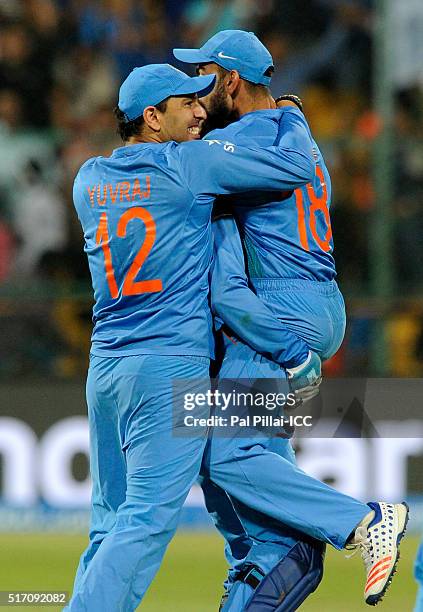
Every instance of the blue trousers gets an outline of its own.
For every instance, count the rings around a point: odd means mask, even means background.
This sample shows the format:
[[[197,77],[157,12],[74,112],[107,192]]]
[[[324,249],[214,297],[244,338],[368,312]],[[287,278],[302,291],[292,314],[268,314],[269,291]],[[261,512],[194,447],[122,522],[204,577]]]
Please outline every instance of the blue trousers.
[[[350,534],[369,511],[368,506],[337,491],[305,473],[297,467],[290,441],[284,438],[260,436],[256,433],[251,438],[241,437],[240,432],[232,428],[230,437],[220,437],[213,432],[208,441],[202,468],[202,483],[207,506],[217,527],[226,539],[226,555],[231,567],[227,583],[231,590],[228,601],[223,610],[233,612],[242,610],[253,589],[239,583],[232,588],[233,577],[239,567],[247,561],[256,564],[266,573],[275,566],[304,535],[332,544],[337,549],[343,548]],[[335,283],[315,283],[307,281],[288,281],[253,279],[257,294],[270,306],[285,325],[297,333],[323,358],[328,358],[335,353],[341,344],[345,328],[345,312],[343,299]],[[239,341],[225,343],[225,354],[219,378],[256,380],[262,378],[285,379],[287,374],[277,365],[269,361]],[[229,499],[224,506],[224,495]]]
[[[91,356],[87,385],[87,398],[90,429],[92,492],[92,514],[89,545],[80,560],[72,598],[67,609],[74,611],[101,612],[128,612],[136,609],[158,569],[168,544],[176,529],[182,506],[193,483],[197,480],[206,439],[205,427],[191,430],[188,437],[179,417],[183,414],[183,402],[173,402],[172,379],[202,379],[202,383],[194,380],[187,384],[186,391],[193,392],[208,378],[209,360],[203,357],[179,356],[138,355],[129,357],[109,358]],[[201,416],[208,417],[207,408]]]
[[[418,551],[414,567],[415,577],[417,581],[419,586],[414,612],[423,612],[423,542],[421,542]]]

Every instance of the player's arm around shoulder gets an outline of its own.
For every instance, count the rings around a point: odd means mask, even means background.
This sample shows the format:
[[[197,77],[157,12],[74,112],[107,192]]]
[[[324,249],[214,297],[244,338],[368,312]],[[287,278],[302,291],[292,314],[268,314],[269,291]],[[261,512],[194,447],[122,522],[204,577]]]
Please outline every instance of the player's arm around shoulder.
[[[313,150],[313,141],[309,125],[303,112],[293,103],[290,103],[277,108],[273,111],[279,122],[279,132],[278,137],[280,138],[278,146],[282,148],[296,148],[298,152],[302,154],[306,160],[307,157],[313,168],[314,173],[315,161]]]
[[[187,183],[194,196],[238,193],[251,190],[266,190],[270,191],[293,190],[306,184],[312,180],[315,170],[312,142],[307,126],[299,111],[290,108],[274,111],[279,128],[276,144],[268,147],[261,147],[252,141],[251,146],[238,145],[232,142],[208,138],[202,141],[184,143],[178,146],[177,151],[182,174],[186,177]]]

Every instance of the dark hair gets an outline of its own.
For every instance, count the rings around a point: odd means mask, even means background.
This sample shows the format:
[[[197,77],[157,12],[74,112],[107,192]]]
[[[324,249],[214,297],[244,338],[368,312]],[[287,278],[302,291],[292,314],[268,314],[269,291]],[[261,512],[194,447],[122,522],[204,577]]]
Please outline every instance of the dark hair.
[[[133,136],[141,135],[145,121],[142,115],[134,120],[128,121],[126,119],[125,113],[123,113],[117,105],[113,112],[118,122],[117,131],[123,142],[126,142]],[[161,113],[165,113],[167,106],[167,99],[155,105],[155,106]]]

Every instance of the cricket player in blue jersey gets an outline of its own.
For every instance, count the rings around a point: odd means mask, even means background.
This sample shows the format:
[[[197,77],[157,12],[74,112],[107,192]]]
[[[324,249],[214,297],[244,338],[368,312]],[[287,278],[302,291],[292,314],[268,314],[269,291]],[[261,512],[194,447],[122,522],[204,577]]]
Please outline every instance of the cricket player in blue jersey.
[[[198,140],[205,113],[196,96],[207,94],[214,85],[215,75],[191,78],[167,64],[135,68],[120,88],[117,115],[124,144],[109,157],[90,158],[81,168],[74,183],[74,202],[83,230],[94,292],[92,348],[87,383],[87,398],[91,440],[92,514],[89,545],[80,560],[69,610],[94,612],[135,610],[159,567],[167,545],[175,531],[184,500],[198,476],[205,443],[204,426],[191,430],[189,436],[178,435],[183,427],[183,389],[193,391],[208,375],[210,358],[214,356],[211,313],[209,307],[209,275],[212,259],[211,209],[216,195],[262,189],[286,192],[308,183],[314,174],[312,146],[304,117],[289,108],[274,112],[273,119],[282,135],[277,145],[264,148],[254,146],[240,147],[224,142]],[[176,398],[172,395],[172,380],[189,379]],[[175,141],[193,140],[179,145]]]
[[[319,375],[315,354],[326,360],[335,353],[343,338],[345,326],[344,302],[337,286],[329,211],[331,196],[330,177],[316,142],[312,141],[316,164],[314,176],[308,184],[279,196],[255,192],[231,198],[236,221],[225,220],[216,231],[217,240],[216,259],[212,284],[212,300],[215,311],[235,333],[235,342],[227,342],[220,378],[278,378],[295,376],[297,368],[285,360],[289,355],[285,352],[277,363],[286,367],[286,372],[256,352],[275,358],[275,341],[266,346],[266,339],[255,333],[254,324],[248,324],[248,314],[239,301],[234,305],[234,288],[251,286],[267,308],[267,317],[274,316],[275,338],[280,337],[281,324],[308,344],[311,381]],[[216,504],[216,522],[228,537],[232,558],[243,559],[243,564],[221,609],[259,611],[265,600],[271,610],[294,610],[297,603],[293,600],[281,604],[274,587],[275,578],[283,585],[283,559],[278,565],[276,547],[267,561],[257,542],[272,543],[271,527],[263,537],[263,525],[254,517],[256,512],[275,519],[289,528],[328,543],[339,549],[350,547],[361,550],[366,572],[364,595],[366,603],[373,605],[381,600],[392,578],[398,557],[398,544],[404,533],[408,517],[407,504],[363,503],[340,493],[309,476],[297,468],[288,441],[281,439],[245,439],[235,434],[230,439],[213,435],[207,447],[205,465],[209,481],[228,495],[252,545],[245,556],[245,541],[238,531],[231,534],[231,526]],[[236,30],[228,30],[216,34],[199,49],[174,49],[174,56],[181,61],[197,65],[200,75],[216,74],[218,80],[213,92],[203,99],[212,127],[219,118],[228,127],[208,133],[207,139],[227,140],[236,144],[275,145],[284,133],[272,125],[274,101],[268,89],[273,68],[272,57],[253,34]],[[298,539],[293,536],[282,538],[276,543],[284,545],[293,550]],[[243,247],[231,246],[238,227]],[[248,278],[243,273],[243,248],[246,254]],[[227,267],[230,259],[240,265],[232,270]],[[305,578],[296,571],[297,583]],[[294,151],[298,145],[292,140],[291,146]],[[241,543],[242,550],[236,551],[237,543]],[[252,201],[261,206],[252,208]]]

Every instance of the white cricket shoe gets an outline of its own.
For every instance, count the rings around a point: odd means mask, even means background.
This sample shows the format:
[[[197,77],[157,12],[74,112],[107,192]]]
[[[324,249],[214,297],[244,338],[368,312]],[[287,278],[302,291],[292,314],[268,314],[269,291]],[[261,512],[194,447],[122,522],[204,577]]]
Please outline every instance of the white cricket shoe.
[[[405,532],[408,520],[409,509],[406,503],[396,504],[391,504],[383,502],[368,502],[371,511],[356,528],[354,536],[346,546],[347,549],[360,549],[366,571],[366,582],[364,590],[364,598],[366,603],[370,605],[376,605],[383,597],[392,580],[399,557],[399,544]]]

